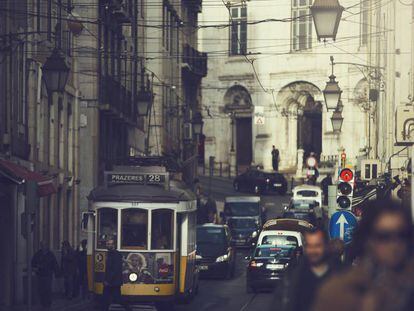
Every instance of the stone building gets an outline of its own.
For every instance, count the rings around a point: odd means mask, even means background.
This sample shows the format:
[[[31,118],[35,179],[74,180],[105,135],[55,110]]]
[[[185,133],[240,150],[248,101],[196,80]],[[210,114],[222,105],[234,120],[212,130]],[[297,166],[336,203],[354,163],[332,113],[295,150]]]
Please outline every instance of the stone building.
[[[2,211],[0,218],[0,233],[2,237],[0,246],[7,256],[0,258],[0,307],[24,302],[27,259],[27,244],[24,232],[24,215],[27,205],[25,194],[25,183],[30,180],[37,182],[40,199],[38,208],[32,212],[33,232],[33,244],[28,244],[32,252],[36,250],[40,241],[45,241],[53,251],[59,251],[62,240],[67,240],[75,246],[78,241],[79,205],[79,134],[78,129],[79,95],[76,53],[73,48],[75,37],[69,25],[70,6],[62,1],[5,1],[0,2],[0,90],[0,204]],[[44,73],[42,67],[54,49],[57,49],[70,69],[69,77],[63,92],[49,93],[43,80]]]
[[[160,1],[152,1],[147,8],[147,15],[146,25],[150,31],[148,36],[145,54],[148,60],[147,67],[149,71],[155,73],[153,86],[155,94],[151,117],[149,139],[149,153],[155,155],[160,155],[164,154],[172,157],[179,162],[183,169],[183,178],[190,183],[196,175],[197,155],[197,139],[192,130],[192,121],[201,108],[201,95],[200,88],[202,78],[207,74],[207,55],[197,50],[198,40],[197,31],[198,15],[201,10],[202,1]]]
[[[366,156],[370,142],[367,138],[369,130],[368,116],[365,106],[367,99],[367,89],[366,78],[360,66],[348,63],[367,63],[367,38],[372,30],[362,27],[369,21],[362,5],[349,0],[340,1],[347,10],[343,14],[336,42],[318,42],[309,8],[313,3],[309,0],[286,0],[269,3],[258,1],[230,1],[225,5],[219,4],[205,7],[200,19],[201,26],[200,47],[210,55],[208,75],[203,81],[203,111],[205,123],[205,160],[214,155],[216,161],[231,166],[233,172],[237,166],[239,171],[250,165],[262,165],[267,169],[271,169],[271,149],[274,144],[280,152],[280,169],[301,172],[303,159],[312,152],[316,153],[324,165],[335,166],[340,150],[345,149],[350,162],[356,163],[359,157]],[[334,132],[330,120],[332,112],[327,112],[322,92],[331,73],[330,54],[335,60],[334,73],[341,89],[344,121],[341,132]],[[255,114],[264,116],[261,121],[254,118]]]

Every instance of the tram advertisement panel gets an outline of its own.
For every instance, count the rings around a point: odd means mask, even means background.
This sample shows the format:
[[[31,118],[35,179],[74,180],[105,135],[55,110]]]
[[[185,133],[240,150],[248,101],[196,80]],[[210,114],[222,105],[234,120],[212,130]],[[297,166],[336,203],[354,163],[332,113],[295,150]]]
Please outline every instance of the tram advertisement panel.
[[[173,255],[172,253],[150,253],[122,252],[123,258],[123,284],[164,284],[173,283],[174,270]]]

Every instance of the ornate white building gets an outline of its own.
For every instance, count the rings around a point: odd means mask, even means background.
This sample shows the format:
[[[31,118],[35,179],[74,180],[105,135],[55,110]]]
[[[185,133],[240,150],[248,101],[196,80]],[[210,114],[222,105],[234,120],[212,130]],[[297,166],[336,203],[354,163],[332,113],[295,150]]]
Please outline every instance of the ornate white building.
[[[350,162],[356,164],[358,158],[367,156],[369,148],[374,143],[371,139],[368,107],[369,99],[368,71],[356,64],[368,65],[368,38],[379,32],[374,27],[366,27],[370,18],[364,1],[342,0],[341,5],[345,7],[336,42],[318,42],[309,9],[312,0],[259,1],[230,1],[225,5],[218,2],[204,7],[200,22],[204,27],[200,33],[200,49],[207,52],[210,58],[207,78],[203,79],[204,135],[204,160],[215,155],[215,161],[241,169],[252,164],[271,168],[271,150],[273,144],[280,150],[280,169],[296,171],[301,168],[304,155],[314,152],[321,156],[321,161],[335,163],[340,149],[344,148]],[[342,91],[343,115],[344,120],[341,132],[333,132],[331,121],[332,112],[327,112],[322,92],[331,73],[330,55],[335,57],[334,73]],[[255,124],[254,111],[264,111],[264,124]]]

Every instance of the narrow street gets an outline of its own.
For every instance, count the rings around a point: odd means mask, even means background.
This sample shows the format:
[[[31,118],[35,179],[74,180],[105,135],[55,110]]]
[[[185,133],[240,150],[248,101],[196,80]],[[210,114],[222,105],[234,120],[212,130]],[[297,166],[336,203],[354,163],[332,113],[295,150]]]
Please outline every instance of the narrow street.
[[[249,250],[245,249],[239,249],[237,255],[237,261],[235,277],[231,280],[215,279],[201,279],[200,284],[199,293],[192,302],[186,305],[178,305],[175,310],[178,311],[186,311],[195,310],[206,311],[211,310],[218,311],[222,311],[275,310],[278,300],[276,291],[272,292],[261,292],[257,294],[247,294],[245,285],[246,281],[246,263],[245,256],[249,255]],[[234,191],[232,187],[232,180],[224,178],[213,178],[211,185],[211,195],[218,201],[224,200],[225,196],[238,195],[252,195],[247,193],[239,193]],[[282,203],[289,202],[289,196],[262,195],[262,200],[267,209],[267,218],[275,218],[281,214]],[[207,192],[208,186],[208,177],[201,177],[200,180]]]

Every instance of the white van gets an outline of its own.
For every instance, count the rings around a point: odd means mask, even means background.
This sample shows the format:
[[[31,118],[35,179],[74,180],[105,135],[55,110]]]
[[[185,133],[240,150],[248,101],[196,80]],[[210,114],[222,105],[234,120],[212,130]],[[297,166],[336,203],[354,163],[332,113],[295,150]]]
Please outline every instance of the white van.
[[[302,247],[304,239],[303,236],[303,232],[313,228],[313,225],[307,222],[302,220],[290,219],[271,219],[264,224],[263,229],[260,234],[257,241],[257,245],[273,245],[281,247],[291,247],[293,248]]]
[[[322,200],[323,193],[322,189],[320,187],[311,185],[299,185],[301,186],[296,186],[292,191],[293,195],[292,196],[292,202],[296,202],[296,201],[300,202],[307,201],[315,202],[317,203],[315,208],[314,208],[317,218],[322,218],[323,213],[322,209],[323,199]]]

